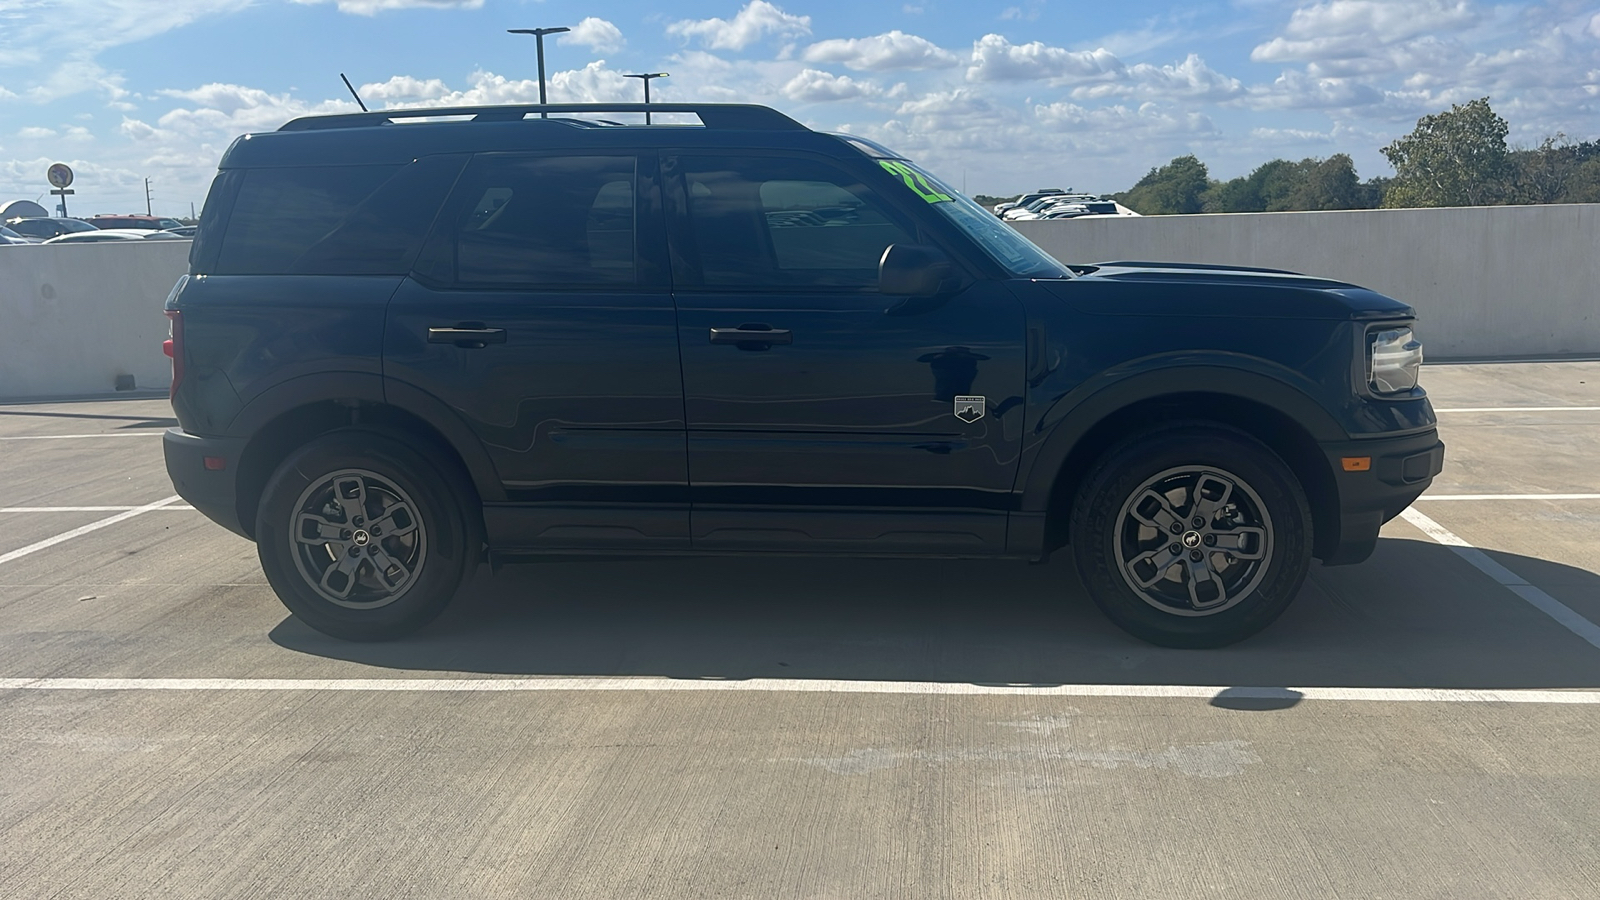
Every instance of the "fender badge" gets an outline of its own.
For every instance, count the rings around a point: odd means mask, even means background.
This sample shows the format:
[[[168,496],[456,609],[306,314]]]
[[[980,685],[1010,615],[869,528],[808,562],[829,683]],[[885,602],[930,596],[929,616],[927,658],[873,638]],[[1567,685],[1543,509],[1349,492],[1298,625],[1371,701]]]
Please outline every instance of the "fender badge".
[[[982,396],[955,396],[954,401],[954,415],[965,422],[971,423],[983,418],[985,414],[986,398]]]

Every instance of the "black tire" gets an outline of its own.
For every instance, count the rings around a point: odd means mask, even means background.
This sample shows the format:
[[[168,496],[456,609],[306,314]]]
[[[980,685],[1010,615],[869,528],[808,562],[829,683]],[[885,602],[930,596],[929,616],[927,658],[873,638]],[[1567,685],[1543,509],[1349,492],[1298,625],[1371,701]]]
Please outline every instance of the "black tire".
[[[1152,644],[1178,648],[1224,647],[1255,634],[1270,625],[1297,595],[1307,575],[1313,538],[1311,513],[1303,489],[1290,469],[1274,452],[1242,431],[1214,424],[1181,423],[1150,430],[1119,443],[1100,458],[1085,481],[1072,511],[1071,538],[1077,569],[1088,593],[1108,618],[1124,630]]]
[[[413,633],[437,617],[475,568],[483,542],[475,492],[457,466],[426,443],[372,429],[352,428],[325,434],[293,452],[268,480],[259,507],[255,532],[259,558],[270,585],[288,609],[311,628],[334,637],[355,641],[385,641]]]

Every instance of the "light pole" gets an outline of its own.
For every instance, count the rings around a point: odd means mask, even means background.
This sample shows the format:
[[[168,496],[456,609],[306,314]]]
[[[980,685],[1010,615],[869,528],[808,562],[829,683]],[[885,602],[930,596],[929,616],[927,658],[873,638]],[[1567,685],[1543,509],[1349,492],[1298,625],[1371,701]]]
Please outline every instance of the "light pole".
[[[647,107],[650,102],[650,81],[656,78],[669,77],[670,73],[658,73],[628,74],[623,77],[641,79],[644,86],[644,101]],[[651,113],[647,108],[646,113],[646,124],[651,124]]]
[[[538,73],[540,104],[546,105],[546,96],[544,54],[543,39],[545,35],[561,33],[570,31],[569,27],[558,27],[554,28],[516,29],[508,29],[508,33],[521,34],[530,34],[536,36],[537,46]],[[547,114],[541,111],[541,118],[546,118]]]

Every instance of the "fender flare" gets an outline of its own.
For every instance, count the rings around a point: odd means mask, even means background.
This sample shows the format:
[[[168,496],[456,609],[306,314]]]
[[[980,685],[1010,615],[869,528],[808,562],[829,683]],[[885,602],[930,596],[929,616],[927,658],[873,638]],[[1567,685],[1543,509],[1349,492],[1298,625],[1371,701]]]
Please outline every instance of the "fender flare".
[[[253,439],[270,422],[301,407],[331,401],[353,401],[394,407],[419,419],[437,432],[462,461],[482,500],[486,502],[504,501],[504,490],[497,471],[482,443],[456,412],[435,397],[407,383],[373,373],[341,372],[299,376],[276,384],[252,398],[238,413],[228,428],[230,434]]]
[[[1019,507],[1024,512],[1046,513],[1055,483],[1074,448],[1099,424],[1117,412],[1137,403],[1177,394],[1200,393],[1224,395],[1271,408],[1297,424],[1315,441],[1348,440],[1347,432],[1328,411],[1298,384],[1307,381],[1301,374],[1264,360],[1252,359],[1250,368],[1241,367],[1242,360],[1234,356],[1215,364],[1195,364],[1193,354],[1186,354],[1184,361],[1142,360],[1137,371],[1108,372],[1057,399],[1036,429],[1046,435],[1029,456],[1021,473]]]

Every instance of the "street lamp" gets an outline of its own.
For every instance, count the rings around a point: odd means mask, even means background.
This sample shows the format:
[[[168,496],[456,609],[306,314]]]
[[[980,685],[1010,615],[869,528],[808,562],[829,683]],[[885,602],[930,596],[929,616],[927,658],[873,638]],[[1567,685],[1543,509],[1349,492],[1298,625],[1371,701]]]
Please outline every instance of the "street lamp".
[[[661,73],[630,74],[623,76],[629,78],[637,78],[642,80],[644,87],[644,101],[647,107],[650,102],[650,81],[656,78],[669,77],[670,73]],[[651,114],[647,108],[645,115],[646,115],[646,124],[651,124]]]
[[[554,28],[516,29],[508,29],[508,33],[521,34],[530,34],[536,36],[537,46],[538,72],[540,104],[546,105],[546,96],[544,54],[543,39],[545,35],[561,33],[570,31],[569,27],[558,27]],[[541,112],[541,118],[547,117],[546,113]]]

